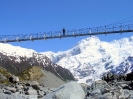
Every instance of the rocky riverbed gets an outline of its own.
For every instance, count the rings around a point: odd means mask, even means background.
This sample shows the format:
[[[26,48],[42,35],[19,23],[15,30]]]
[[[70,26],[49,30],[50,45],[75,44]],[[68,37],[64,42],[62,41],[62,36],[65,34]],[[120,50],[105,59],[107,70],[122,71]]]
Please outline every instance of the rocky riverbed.
[[[45,77],[44,78],[41,82],[35,81],[37,80],[23,81],[24,82],[20,81],[19,80],[17,76],[12,76],[12,79],[9,79],[10,82],[7,82],[8,79],[3,75],[1,73],[1,81],[3,84],[1,82],[0,86],[0,99],[133,99],[133,81],[132,83],[133,78],[133,74],[132,72],[128,74],[122,75],[114,74],[110,72],[102,76],[101,80],[94,81],[91,85],[89,85],[82,83],[78,83],[75,81],[69,81],[64,83],[60,83],[60,80],[56,79],[56,77],[46,72],[44,72]],[[51,79],[47,78],[50,77],[51,77]],[[55,82],[52,81],[55,80]]]
[[[49,88],[44,86],[38,85],[40,84],[36,81],[33,81],[24,83],[20,83],[7,85],[0,85],[0,99],[133,99],[133,83],[129,81],[113,81],[109,83],[103,80],[99,80],[97,81],[96,81],[89,86],[85,84],[79,84],[76,82],[69,82],[57,88]]]
[[[43,86],[39,85],[37,81],[31,81],[33,82],[21,83],[14,84],[8,85],[0,85],[0,99],[84,99],[85,95],[85,94],[82,88],[78,83],[74,82],[70,82],[61,86],[57,88],[50,88]]]

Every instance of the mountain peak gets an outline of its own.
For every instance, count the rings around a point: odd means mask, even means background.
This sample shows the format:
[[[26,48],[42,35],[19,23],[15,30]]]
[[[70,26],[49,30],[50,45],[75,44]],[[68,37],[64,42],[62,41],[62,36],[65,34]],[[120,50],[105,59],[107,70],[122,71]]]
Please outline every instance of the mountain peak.
[[[95,44],[99,42],[100,42],[99,38],[95,36],[91,36],[93,37],[89,37],[78,42],[75,46],[78,46],[87,44],[92,43],[90,44],[94,43],[92,44],[96,43]]]
[[[117,70],[120,69],[116,67],[127,68],[122,66],[125,66],[120,64],[129,57],[133,55],[132,48],[133,50],[133,36],[129,38],[123,38],[119,40],[115,40],[111,42],[100,41],[98,37],[94,36],[91,37],[89,37],[80,41],[72,48],[66,51],[58,53],[54,53],[52,57],[52,61],[57,64],[66,68],[70,70],[77,79],[82,82],[83,81],[84,83],[88,83],[97,79],[99,79],[102,74],[111,70]],[[130,67],[132,67],[127,69],[131,69],[133,68],[131,65]],[[128,71],[132,71],[130,70],[125,70]],[[123,73],[125,73],[124,71]]]

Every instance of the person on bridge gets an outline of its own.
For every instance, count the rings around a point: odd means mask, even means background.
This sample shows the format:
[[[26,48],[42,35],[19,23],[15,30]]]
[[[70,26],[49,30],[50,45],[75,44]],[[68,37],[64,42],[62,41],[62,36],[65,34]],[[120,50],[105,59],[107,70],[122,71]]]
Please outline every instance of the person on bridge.
[[[64,37],[65,35],[65,33],[66,31],[64,27],[62,30],[63,34]]]

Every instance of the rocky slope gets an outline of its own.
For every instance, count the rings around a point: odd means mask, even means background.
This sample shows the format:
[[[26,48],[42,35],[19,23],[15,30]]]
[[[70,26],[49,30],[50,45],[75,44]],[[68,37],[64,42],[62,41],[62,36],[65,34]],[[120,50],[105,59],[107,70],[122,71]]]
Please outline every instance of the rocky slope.
[[[41,67],[37,66],[34,66],[24,71],[19,74],[18,75],[19,78],[21,82],[24,82],[37,81],[40,85],[51,88],[52,87],[56,88],[57,87],[58,87],[63,84],[66,83],[67,83],[67,82],[59,78],[59,77],[48,71],[47,71]]]

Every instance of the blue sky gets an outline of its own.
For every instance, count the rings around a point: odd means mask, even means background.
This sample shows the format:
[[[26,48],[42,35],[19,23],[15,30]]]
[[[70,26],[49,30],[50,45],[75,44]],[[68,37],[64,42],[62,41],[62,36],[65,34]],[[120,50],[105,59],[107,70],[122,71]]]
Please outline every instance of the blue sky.
[[[61,30],[64,26],[67,30],[74,29],[78,29],[92,27],[102,26],[124,19],[133,16],[133,0],[0,0],[0,35],[7,35],[22,34],[26,34],[43,32],[56,31]],[[27,48],[33,49],[39,52],[50,51],[54,51],[54,52],[67,50],[74,46],[77,42],[85,38],[87,38],[87,36],[83,37],[71,38],[57,39],[53,39],[45,41],[46,40],[41,40],[32,42],[32,41],[17,43],[10,43],[10,44]],[[119,34],[103,36],[98,36],[100,40],[107,41],[111,41],[115,39],[119,39],[123,37],[128,37],[132,36],[132,33],[127,33],[129,34],[117,35]]]

